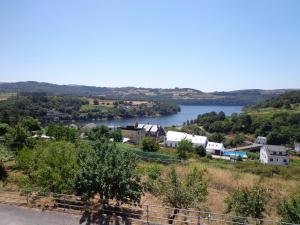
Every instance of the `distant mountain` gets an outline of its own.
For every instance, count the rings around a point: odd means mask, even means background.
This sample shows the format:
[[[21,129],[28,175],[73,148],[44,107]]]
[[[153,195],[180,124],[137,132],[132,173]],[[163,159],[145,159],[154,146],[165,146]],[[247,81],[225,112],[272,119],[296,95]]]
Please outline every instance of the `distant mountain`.
[[[10,93],[15,92],[43,92],[54,95],[66,95],[89,96],[102,96],[108,99],[144,100],[174,100],[179,103],[189,105],[187,104],[208,105],[247,105],[256,103],[274,97],[291,90],[287,89],[269,90],[252,89],[246,90],[241,90],[225,92],[218,92],[206,93],[199,90],[188,88],[176,88],[172,89],[152,88],[121,87],[117,88],[76,85],[60,85],[42,82],[28,81],[27,82],[5,83],[0,83],[0,92]]]

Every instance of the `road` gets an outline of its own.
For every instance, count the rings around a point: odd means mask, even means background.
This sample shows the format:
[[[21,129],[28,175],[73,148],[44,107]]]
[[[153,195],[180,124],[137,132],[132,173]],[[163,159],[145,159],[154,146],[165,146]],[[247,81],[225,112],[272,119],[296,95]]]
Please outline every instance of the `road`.
[[[15,206],[14,205],[0,204],[0,225],[76,225],[83,224],[85,225],[89,223],[80,223],[81,216],[77,216],[59,212],[45,211]]]

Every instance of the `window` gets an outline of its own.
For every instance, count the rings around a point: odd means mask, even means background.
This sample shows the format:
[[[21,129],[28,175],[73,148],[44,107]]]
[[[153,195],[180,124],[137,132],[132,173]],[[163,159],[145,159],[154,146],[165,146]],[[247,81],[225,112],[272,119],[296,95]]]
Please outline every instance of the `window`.
[[[288,161],[285,159],[282,161],[286,163]]]
[[[270,158],[270,162],[273,162],[273,158]]]
[[[282,152],[279,152],[280,155],[282,155]]]

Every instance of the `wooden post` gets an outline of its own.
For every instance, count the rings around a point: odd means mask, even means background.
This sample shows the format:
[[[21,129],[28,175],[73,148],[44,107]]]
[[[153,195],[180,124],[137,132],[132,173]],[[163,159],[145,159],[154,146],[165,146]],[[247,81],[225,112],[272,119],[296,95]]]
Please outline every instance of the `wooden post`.
[[[146,216],[147,224],[149,224],[149,205],[147,205],[146,210],[147,215]]]

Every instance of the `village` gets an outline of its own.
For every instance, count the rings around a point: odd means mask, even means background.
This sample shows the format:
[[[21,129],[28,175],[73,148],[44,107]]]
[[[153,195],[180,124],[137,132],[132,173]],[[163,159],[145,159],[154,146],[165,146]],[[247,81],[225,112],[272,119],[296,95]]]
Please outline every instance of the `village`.
[[[169,148],[176,148],[181,141],[186,140],[192,143],[193,147],[203,147],[208,155],[213,159],[218,159],[232,161],[240,160],[242,161],[248,159],[247,152],[259,152],[259,159],[262,164],[267,164],[281,166],[285,166],[289,165],[289,160],[288,151],[289,149],[284,146],[278,145],[268,145],[266,137],[258,136],[254,142],[244,146],[229,149],[225,148],[223,143],[220,143],[209,141],[208,137],[170,130],[166,132],[163,127],[159,125],[147,124],[138,124],[138,123],[132,126],[120,127],[108,127],[111,129],[120,129],[123,136],[123,142],[129,142],[133,144],[141,144],[144,138],[148,136],[153,138],[163,146]],[[296,153],[300,153],[300,148],[298,143],[295,143],[294,149]]]

